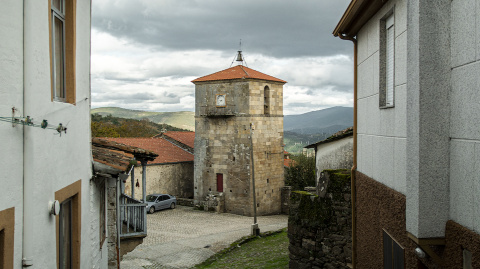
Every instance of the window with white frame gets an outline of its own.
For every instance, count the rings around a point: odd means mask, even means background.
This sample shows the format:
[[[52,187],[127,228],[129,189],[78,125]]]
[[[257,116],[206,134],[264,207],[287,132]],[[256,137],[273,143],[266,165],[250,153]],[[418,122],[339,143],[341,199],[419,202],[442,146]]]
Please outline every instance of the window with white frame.
[[[394,18],[394,14],[392,13],[383,20],[382,20],[380,34],[381,32],[380,62],[381,60],[380,70],[381,74],[380,79],[380,107],[394,107],[394,76],[395,70],[394,66],[395,54],[395,37]]]
[[[76,4],[77,0],[48,0],[50,8],[50,48],[52,100],[74,104],[76,99],[76,88],[75,84],[76,73],[75,69],[76,49]]]
[[[61,101],[65,101],[66,97],[65,72],[65,0],[51,0],[51,17],[52,31],[51,29],[52,40],[51,49],[52,47],[53,69],[52,80],[53,96],[54,100]]]

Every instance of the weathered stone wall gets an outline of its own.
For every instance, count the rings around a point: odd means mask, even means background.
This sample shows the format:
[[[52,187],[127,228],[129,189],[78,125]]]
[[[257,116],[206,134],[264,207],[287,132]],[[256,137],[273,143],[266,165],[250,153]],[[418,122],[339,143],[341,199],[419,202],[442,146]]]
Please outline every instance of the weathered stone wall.
[[[107,208],[107,236],[106,241],[108,248],[108,268],[118,268],[118,257],[117,250],[118,248],[116,238],[117,240],[117,208],[116,210],[117,201],[116,197],[117,193],[117,189],[116,180],[107,180],[106,184]]]
[[[217,192],[217,174],[223,174],[223,182],[224,212],[253,216],[253,207],[251,165],[251,153],[252,141],[250,137],[250,124],[254,123],[253,145],[255,168],[255,182],[257,210],[258,215],[281,213],[281,189],[284,185],[283,160],[283,84],[266,81],[245,79],[226,82],[209,82],[196,85],[196,119],[195,154],[194,197],[196,204],[201,203],[210,192]],[[215,94],[225,94],[227,107],[223,108],[215,108]],[[269,112],[265,115],[264,96],[264,87],[269,86]]]
[[[194,199],[180,198],[177,197],[177,204],[182,206],[186,206],[193,207],[194,205]]]
[[[321,180],[325,182],[326,191],[318,194],[317,196],[314,192],[298,191],[291,192],[291,204],[289,217],[288,234],[290,242],[289,248],[290,254],[290,268],[300,269],[305,268],[349,268],[346,264],[351,263],[352,245],[350,174],[348,170],[324,170],[324,178]]]
[[[147,185],[146,191],[147,195],[157,193],[174,195],[174,196],[182,198],[193,198],[193,174],[194,166],[192,162],[181,162],[183,163],[161,164],[147,165]],[[135,184],[138,180],[139,186],[135,188],[135,199],[142,199],[142,167],[140,166],[134,168]],[[131,195],[131,178],[127,178],[125,185],[125,192],[127,195]]]
[[[290,202],[290,197],[292,189],[291,186],[286,186],[282,188],[281,205],[282,206],[281,211],[282,214],[289,214]]]

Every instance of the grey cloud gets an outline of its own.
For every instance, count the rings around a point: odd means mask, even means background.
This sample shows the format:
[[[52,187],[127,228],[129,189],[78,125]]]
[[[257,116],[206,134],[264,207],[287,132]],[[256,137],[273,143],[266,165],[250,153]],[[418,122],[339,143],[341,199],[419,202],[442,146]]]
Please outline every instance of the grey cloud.
[[[146,100],[156,99],[155,95],[147,92],[141,92],[129,94],[114,92],[108,92],[106,93],[100,93],[95,96],[95,100],[96,102],[109,101],[119,101],[123,100],[138,101],[142,102]]]
[[[99,94],[95,96],[95,102],[99,103],[104,102],[114,102],[120,104],[141,104],[152,103],[173,104],[180,104],[180,96],[173,94],[165,94],[157,95],[150,93],[136,93],[132,94],[116,93],[106,93],[104,94]]]
[[[350,43],[333,37],[331,33],[342,14],[348,4],[349,0],[304,1],[300,2],[287,0],[267,1],[246,0],[242,1],[195,0],[165,1],[122,1],[108,2],[104,5],[93,3],[93,27],[101,31],[107,32],[117,37],[124,38],[140,44],[148,45],[158,50],[178,50],[211,49],[231,52],[237,50],[239,39],[243,40],[243,50],[247,53],[256,53],[272,56],[277,58],[307,56],[322,56],[336,54],[352,54]]]
[[[342,85],[328,85],[329,88],[330,86],[333,91],[342,92],[347,92],[353,93],[353,82],[352,80],[352,85],[348,86]]]

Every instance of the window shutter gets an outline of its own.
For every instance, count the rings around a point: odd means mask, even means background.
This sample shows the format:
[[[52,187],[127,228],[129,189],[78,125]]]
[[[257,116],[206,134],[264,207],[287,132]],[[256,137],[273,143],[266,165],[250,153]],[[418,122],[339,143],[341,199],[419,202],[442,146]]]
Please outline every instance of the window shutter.
[[[386,106],[393,106],[394,84],[394,26],[394,19],[393,15],[388,17],[386,21],[386,88],[385,86],[386,92]]]

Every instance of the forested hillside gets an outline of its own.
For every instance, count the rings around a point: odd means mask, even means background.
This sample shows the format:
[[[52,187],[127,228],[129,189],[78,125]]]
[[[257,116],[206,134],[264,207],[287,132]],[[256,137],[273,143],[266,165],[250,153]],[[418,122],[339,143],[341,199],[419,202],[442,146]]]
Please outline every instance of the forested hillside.
[[[177,128],[167,124],[158,124],[146,119],[139,120],[114,117],[111,115],[104,116],[97,114],[91,114],[91,123],[92,137],[152,137],[164,131],[189,131],[179,128]]]
[[[114,117],[133,119],[138,120],[147,119],[154,123],[161,124],[168,124],[168,125],[192,131],[194,131],[195,127],[194,112],[187,111],[171,112],[151,112],[147,111],[131,110],[122,108],[114,107],[104,107],[100,108],[96,108],[91,110],[91,114],[98,114],[104,116],[110,115]]]

